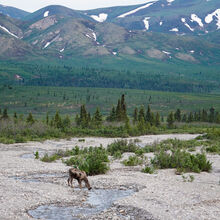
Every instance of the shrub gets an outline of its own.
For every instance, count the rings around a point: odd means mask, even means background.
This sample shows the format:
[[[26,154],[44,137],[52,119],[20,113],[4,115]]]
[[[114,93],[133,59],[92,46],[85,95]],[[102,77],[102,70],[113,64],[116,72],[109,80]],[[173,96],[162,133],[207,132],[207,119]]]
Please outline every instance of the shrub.
[[[200,154],[192,155],[188,152],[179,150],[174,151],[170,154],[169,154],[164,151],[162,151],[156,154],[155,158],[151,160],[151,163],[155,166],[162,169],[169,168],[177,168],[179,172],[180,171],[187,172],[195,172],[200,173],[198,172],[204,171],[209,172],[212,168],[212,164],[207,159],[205,154]]]
[[[87,148],[81,151],[80,152],[80,153],[72,157],[68,160],[64,161],[68,166],[76,166],[81,170],[85,171],[87,174],[88,175],[95,175],[102,174],[106,173],[109,169],[108,163],[109,161],[107,151],[102,147],[94,147],[96,148],[90,147],[89,149]]]
[[[122,155],[120,151],[116,151],[113,155],[114,159],[121,159],[122,157]]]
[[[124,160],[122,163],[126,166],[135,166],[143,164],[144,160],[143,162],[143,159],[141,159],[135,155],[136,156],[129,156],[128,160]]]
[[[107,150],[110,154],[111,155],[113,156],[115,152],[119,152],[118,151],[122,154],[126,152],[134,152],[138,150],[140,148],[134,144],[135,143],[129,142],[126,140],[119,140],[107,146]]]
[[[42,162],[49,162],[47,163],[53,162],[61,158],[57,155],[55,154],[54,154],[50,156],[46,153],[41,159]]]
[[[155,168],[148,166],[144,166],[146,167],[142,169],[142,172],[145,173],[153,174],[155,170],[153,169]]]
[[[37,151],[34,153],[35,159],[39,159],[39,152]]]

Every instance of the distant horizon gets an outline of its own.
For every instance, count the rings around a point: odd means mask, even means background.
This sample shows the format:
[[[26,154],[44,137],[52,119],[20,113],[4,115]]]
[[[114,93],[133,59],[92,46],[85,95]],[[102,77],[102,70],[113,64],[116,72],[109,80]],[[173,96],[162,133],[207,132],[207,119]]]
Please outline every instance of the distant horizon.
[[[16,7],[17,8],[31,13],[36,11],[42,8],[52,5],[59,5],[67,7],[76,10],[86,10],[102,8],[118,6],[134,5],[148,3],[148,2],[157,1],[155,0],[103,0],[105,1],[99,0],[81,0],[80,2],[76,1],[66,0],[32,0],[30,5],[30,0],[0,0],[0,4],[6,6]]]

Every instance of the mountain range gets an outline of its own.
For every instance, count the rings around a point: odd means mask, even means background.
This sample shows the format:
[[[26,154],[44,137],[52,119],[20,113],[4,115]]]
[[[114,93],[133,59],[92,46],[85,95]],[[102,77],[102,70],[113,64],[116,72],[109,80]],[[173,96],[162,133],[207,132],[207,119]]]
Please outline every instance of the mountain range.
[[[123,6],[81,11],[55,5],[45,7],[33,13],[29,13],[19,9],[0,5],[0,78],[3,83],[14,82],[14,77],[17,73],[27,84],[36,79],[38,74],[32,69],[37,67],[42,77],[49,75],[49,69],[44,67],[50,65],[53,70],[59,72],[55,67],[64,67],[75,68],[82,72],[81,68],[91,68],[111,70],[122,71],[125,77],[128,77],[127,70],[134,77],[139,73],[149,76],[163,75],[180,82],[193,82],[196,86],[207,84],[209,88],[218,89],[220,81],[219,73],[220,61],[220,0],[152,0],[140,5]],[[132,87],[127,82],[126,87]],[[105,77],[110,77],[106,72]],[[135,88],[140,88],[138,84]]]

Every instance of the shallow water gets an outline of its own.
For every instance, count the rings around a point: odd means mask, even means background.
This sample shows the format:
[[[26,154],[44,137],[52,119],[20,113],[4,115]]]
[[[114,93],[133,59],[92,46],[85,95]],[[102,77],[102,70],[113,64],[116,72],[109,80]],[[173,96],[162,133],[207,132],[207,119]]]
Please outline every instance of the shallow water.
[[[70,206],[62,207],[55,205],[48,205],[40,206],[37,208],[33,210],[28,211],[28,214],[35,218],[39,219],[56,220],[62,219],[69,220],[77,220],[82,218],[83,217],[88,217],[92,215],[97,214],[106,209],[110,208],[114,202],[120,199],[128,196],[134,193],[134,191],[132,190],[121,190],[113,189],[106,190],[101,189],[97,190],[93,190],[89,192],[89,196],[87,202],[83,203],[83,207],[77,206]]]

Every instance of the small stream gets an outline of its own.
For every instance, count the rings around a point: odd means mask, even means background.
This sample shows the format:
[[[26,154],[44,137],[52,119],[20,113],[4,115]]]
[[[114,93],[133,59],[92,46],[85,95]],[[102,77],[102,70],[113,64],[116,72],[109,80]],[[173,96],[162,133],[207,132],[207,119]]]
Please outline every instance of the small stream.
[[[132,195],[134,192],[134,190],[127,190],[109,189],[105,190],[103,189],[99,189],[97,190],[93,190],[89,192],[88,198],[87,202],[83,203],[82,206],[67,206],[63,207],[56,205],[46,205],[40,206],[37,208],[33,210],[28,211],[28,214],[34,218],[38,219],[57,220],[63,219],[68,220],[79,220],[79,219],[88,217],[92,215],[97,214],[101,212],[106,209],[110,208],[114,202],[125,197]]]

